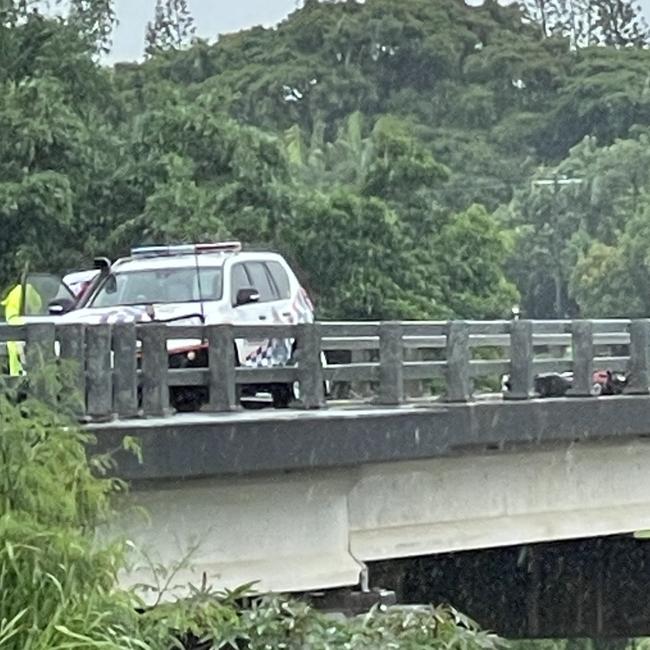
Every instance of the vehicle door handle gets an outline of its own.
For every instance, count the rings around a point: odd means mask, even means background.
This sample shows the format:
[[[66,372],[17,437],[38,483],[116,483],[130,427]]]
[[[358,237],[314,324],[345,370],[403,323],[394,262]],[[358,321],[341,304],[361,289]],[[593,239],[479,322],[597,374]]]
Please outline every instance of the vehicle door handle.
[[[292,312],[286,312],[282,313],[283,318],[284,317],[288,317],[287,318],[292,316]]]
[[[260,315],[258,318],[260,319],[258,320],[265,320],[268,318],[264,315]]]

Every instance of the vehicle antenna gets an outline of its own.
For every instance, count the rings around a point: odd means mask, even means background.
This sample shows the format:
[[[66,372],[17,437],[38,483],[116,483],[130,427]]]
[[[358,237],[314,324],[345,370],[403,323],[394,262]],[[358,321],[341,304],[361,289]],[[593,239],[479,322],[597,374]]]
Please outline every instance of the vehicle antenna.
[[[199,295],[200,306],[201,314],[201,318],[202,324],[205,324],[205,314],[202,289],[198,253],[198,251],[195,246],[194,254],[195,260],[195,266],[197,278],[197,284]]]

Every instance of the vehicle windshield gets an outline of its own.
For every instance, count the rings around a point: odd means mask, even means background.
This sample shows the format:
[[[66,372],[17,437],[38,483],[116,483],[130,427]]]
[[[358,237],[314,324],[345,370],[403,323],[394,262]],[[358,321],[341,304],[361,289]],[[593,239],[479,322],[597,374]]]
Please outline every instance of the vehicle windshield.
[[[144,270],[112,273],[106,279],[90,302],[89,307],[99,308],[128,305],[178,303],[219,300],[222,295],[222,270],[219,266],[212,268],[202,268],[197,272],[197,268],[150,269]]]

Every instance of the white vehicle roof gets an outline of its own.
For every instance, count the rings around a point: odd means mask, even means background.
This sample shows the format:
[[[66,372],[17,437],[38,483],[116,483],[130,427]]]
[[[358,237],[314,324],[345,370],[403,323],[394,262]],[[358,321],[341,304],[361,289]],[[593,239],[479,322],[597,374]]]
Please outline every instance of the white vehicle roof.
[[[236,257],[237,261],[248,261],[265,260],[283,262],[283,258],[279,254],[264,252],[259,253],[251,252],[241,252],[229,253],[201,253],[197,255],[192,254],[149,256],[124,258],[116,261],[112,268],[115,273],[122,273],[145,270],[150,270],[182,268],[195,268],[198,264],[198,268],[213,268],[223,266],[227,260]]]

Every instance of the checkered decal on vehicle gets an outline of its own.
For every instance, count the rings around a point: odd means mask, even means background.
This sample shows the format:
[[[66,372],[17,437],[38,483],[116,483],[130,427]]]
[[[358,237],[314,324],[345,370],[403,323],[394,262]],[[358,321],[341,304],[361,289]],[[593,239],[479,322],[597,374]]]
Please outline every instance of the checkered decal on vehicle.
[[[112,324],[132,322],[142,322],[150,320],[144,307],[131,307],[126,306],[118,308],[113,311],[103,314],[100,320],[100,323],[105,324]]]
[[[251,367],[261,367],[284,366],[290,363],[294,339],[272,339],[257,348],[246,356],[244,365]],[[313,322],[313,306],[304,289],[300,289],[291,306],[288,322],[293,324]],[[272,308],[272,322],[277,323],[286,322],[286,318],[281,315],[277,309]]]
[[[291,348],[292,342],[285,339],[274,339],[259,347],[245,358],[245,365],[252,367],[266,367],[282,365],[286,365],[291,356]]]

